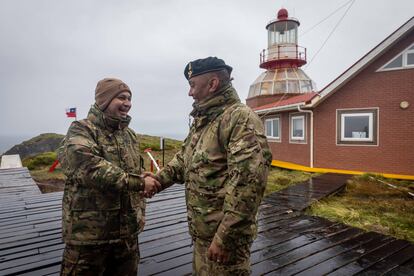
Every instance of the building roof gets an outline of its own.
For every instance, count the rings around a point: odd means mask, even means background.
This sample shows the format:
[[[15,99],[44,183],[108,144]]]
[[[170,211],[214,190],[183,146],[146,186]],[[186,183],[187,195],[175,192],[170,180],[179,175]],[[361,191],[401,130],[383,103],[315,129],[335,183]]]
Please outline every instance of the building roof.
[[[380,56],[402,39],[405,35],[414,30],[414,17],[412,17],[395,31],[386,38],[369,52],[350,67],[343,73],[330,83],[324,88],[319,92],[321,98],[313,104],[314,108],[327,98],[338,90],[364,69]]]
[[[288,99],[268,104],[254,108],[253,110],[258,113],[296,109],[298,105],[303,105],[314,99],[308,107],[315,107],[341,88],[354,77],[390,48],[400,41],[405,35],[414,30],[414,16],[405,23],[355,63],[318,93],[309,93],[289,98]],[[317,94],[319,97],[315,98]]]
[[[259,113],[266,112],[283,109],[288,109],[291,107],[295,107],[295,109],[297,105],[303,105],[308,103],[314,98],[318,96],[318,93],[314,92],[310,92],[312,93],[306,93],[288,98],[284,100],[282,95],[282,100],[281,100],[263,105],[252,109],[255,111]]]

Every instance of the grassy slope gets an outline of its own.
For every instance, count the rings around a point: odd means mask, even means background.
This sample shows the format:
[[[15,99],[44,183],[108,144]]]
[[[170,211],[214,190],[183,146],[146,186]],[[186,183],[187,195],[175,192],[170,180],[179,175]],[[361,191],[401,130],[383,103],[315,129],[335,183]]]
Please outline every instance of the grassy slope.
[[[414,198],[408,195],[408,191],[414,192],[414,183],[406,181],[399,181],[387,179],[385,182],[391,182],[399,188],[397,189],[392,188],[383,183],[381,178],[367,175],[357,177],[354,177],[349,183],[344,194],[327,198],[312,205],[308,212],[308,214],[324,217],[330,220],[342,222],[365,230],[378,232],[414,242]]]

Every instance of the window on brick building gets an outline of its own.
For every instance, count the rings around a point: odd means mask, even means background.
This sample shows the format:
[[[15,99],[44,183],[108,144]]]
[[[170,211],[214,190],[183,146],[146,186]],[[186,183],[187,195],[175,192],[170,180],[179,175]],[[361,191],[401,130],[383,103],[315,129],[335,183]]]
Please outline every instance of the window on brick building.
[[[378,109],[353,109],[351,110],[337,110],[337,144],[345,144],[368,145],[377,145],[377,119]]]
[[[290,119],[290,141],[293,142],[304,142],[305,140],[305,116],[303,115],[298,115],[296,116],[291,116]]]
[[[280,140],[280,118],[278,117],[274,118],[270,118],[265,120],[265,129],[266,135],[268,138]]]
[[[411,46],[407,48],[392,59],[380,68],[378,71],[384,71],[401,69],[405,69],[414,68],[414,44],[411,45]]]

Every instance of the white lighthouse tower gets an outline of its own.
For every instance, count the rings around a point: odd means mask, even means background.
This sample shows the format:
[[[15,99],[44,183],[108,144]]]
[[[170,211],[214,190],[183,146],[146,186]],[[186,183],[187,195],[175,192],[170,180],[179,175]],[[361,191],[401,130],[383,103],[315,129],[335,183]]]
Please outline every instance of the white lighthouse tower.
[[[307,53],[305,48],[298,45],[298,28],[300,24],[297,19],[289,17],[287,9],[281,8],[277,14],[277,19],[273,20],[266,25],[268,36],[268,47],[260,53],[260,68],[267,69],[250,86],[247,103],[250,107],[255,108],[278,100],[283,96],[284,99],[300,94],[313,92],[316,88],[313,82],[300,67],[306,64]]]

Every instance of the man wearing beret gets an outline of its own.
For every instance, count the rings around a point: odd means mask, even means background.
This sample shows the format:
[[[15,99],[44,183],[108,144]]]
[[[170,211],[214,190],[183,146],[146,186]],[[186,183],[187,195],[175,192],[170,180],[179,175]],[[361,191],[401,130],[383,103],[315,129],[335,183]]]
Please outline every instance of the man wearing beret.
[[[141,176],[141,160],[137,136],[133,130],[127,127],[132,117],[127,115],[131,107],[131,99],[132,93],[128,86],[119,79],[111,78],[106,78],[98,82],[95,93],[95,103],[91,108],[86,119],[74,121],[71,125],[59,151],[59,160],[67,178],[64,189],[62,222],[63,226],[63,238],[66,245],[63,255],[63,259],[61,271],[61,275],[136,275],[139,261],[138,233],[142,231],[144,224],[145,201],[142,194],[152,195],[162,187],[154,178]]]
[[[250,248],[257,231],[257,212],[265,189],[268,171],[271,160],[271,155],[264,132],[262,121],[250,108],[241,103],[236,91],[232,86],[230,75],[233,69],[215,56],[189,62],[185,68],[184,74],[190,85],[189,95],[194,99],[192,114],[194,118],[190,131],[181,148],[170,163],[155,176],[159,181],[164,189],[174,183],[185,183],[189,230],[194,241],[193,262],[193,275],[250,275]]]

